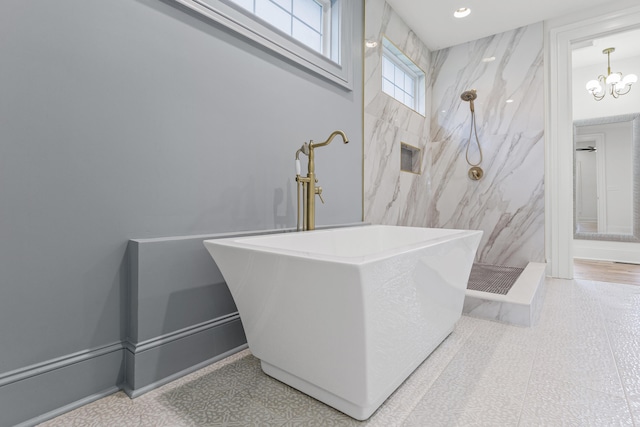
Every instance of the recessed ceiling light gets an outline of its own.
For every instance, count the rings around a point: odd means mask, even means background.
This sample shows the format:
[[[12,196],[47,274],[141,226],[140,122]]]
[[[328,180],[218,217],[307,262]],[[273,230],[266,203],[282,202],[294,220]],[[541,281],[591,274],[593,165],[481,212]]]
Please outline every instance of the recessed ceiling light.
[[[495,60],[496,59],[495,56],[490,56],[492,57],[486,57],[482,59],[482,62],[491,62]]]
[[[368,40],[365,42],[365,46],[369,48],[372,48],[377,47],[378,43],[377,41],[373,40]]]
[[[510,99],[506,100],[506,103],[512,103],[515,101],[513,99]]]
[[[454,13],[454,17],[458,18],[462,18],[467,16],[469,15],[471,11],[469,8],[464,7],[457,9]]]

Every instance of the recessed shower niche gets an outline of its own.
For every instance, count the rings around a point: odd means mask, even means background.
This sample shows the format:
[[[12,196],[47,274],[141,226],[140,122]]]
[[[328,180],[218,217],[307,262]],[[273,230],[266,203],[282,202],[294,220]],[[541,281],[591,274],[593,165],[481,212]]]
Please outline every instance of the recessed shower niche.
[[[414,146],[401,142],[401,171],[419,174],[421,173],[421,158],[422,150]]]

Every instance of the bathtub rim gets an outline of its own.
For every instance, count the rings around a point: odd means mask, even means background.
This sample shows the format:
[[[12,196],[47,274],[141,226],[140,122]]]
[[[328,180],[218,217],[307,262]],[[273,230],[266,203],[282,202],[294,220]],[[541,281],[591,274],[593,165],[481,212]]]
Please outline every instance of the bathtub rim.
[[[298,258],[352,265],[364,265],[415,251],[420,249],[479,234],[483,234],[483,230],[450,229],[442,228],[387,225],[376,224],[374,225],[362,225],[350,227],[330,228],[317,230],[298,232],[272,233],[250,236],[226,237],[204,240],[205,245],[211,244],[219,246],[235,247],[257,252],[266,252]],[[252,243],[248,241],[267,241],[271,239],[278,239],[297,238],[302,235],[338,233],[356,229],[373,229],[392,228],[428,230],[432,229],[451,232],[443,236],[434,237],[414,243],[404,244],[379,251],[371,254],[350,256],[346,255],[332,255],[320,252],[306,251],[299,249],[276,247]]]

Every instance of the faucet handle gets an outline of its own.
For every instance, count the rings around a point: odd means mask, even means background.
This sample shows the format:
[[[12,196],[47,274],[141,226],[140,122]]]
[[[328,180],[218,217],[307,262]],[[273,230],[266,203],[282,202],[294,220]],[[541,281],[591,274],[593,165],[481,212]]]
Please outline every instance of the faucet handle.
[[[322,195],[322,187],[316,187],[316,193],[319,197],[321,201],[323,204],[325,203],[323,199],[321,193]]]

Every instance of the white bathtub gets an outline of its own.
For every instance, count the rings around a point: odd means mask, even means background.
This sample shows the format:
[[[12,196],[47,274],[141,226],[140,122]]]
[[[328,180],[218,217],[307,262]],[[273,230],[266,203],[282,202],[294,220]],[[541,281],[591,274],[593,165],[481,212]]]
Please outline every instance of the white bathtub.
[[[251,352],[259,359],[265,373],[359,420],[367,419],[384,401],[450,333],[461,315],[469,274],[482,233],[478,231],[436,229],[386,226],[359,227],[208,240],[204,242],[224,277],[237,306]]]

